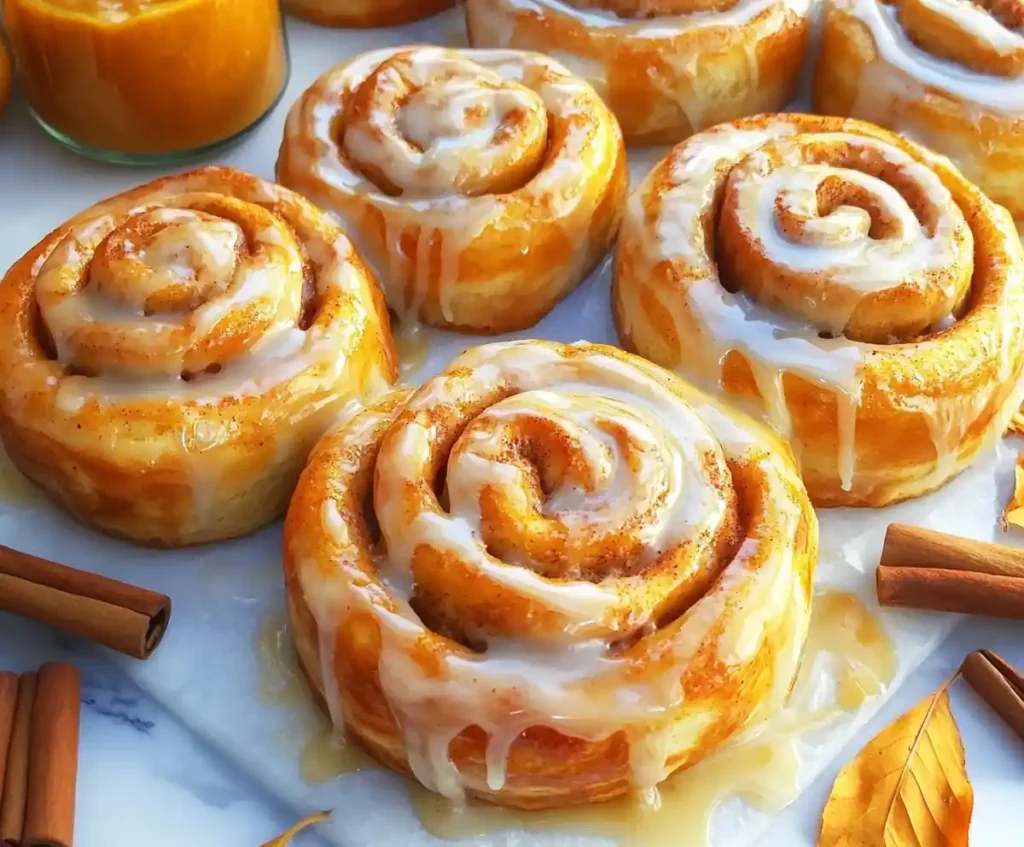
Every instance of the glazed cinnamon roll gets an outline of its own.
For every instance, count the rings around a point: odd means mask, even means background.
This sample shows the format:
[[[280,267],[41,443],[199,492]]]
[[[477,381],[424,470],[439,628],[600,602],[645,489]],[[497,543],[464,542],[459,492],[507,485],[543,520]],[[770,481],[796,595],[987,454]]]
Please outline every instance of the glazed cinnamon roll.
[[[809,35],[812,0],[467,0],[467,29],[473,46],[530,49],[547,53],[590,82],[618,117],[628,144],[671,144],[711,125],[755,113],[780,109],[793,97]]]
[[[329,71],[304,93],[289,115],[277,168],[278,180],[340,216],[379,272],[391,305],[401,317],[417,317],[433,325],[483,334],[530,327],[586,277],[604,255],[617,231],[627,184],[625,151],[617,122],[590,87],[547,58],[530,53],[413,47],[378,50],[362,55]]]
[[[302,666],[341,727],[388,767],[410,773],[430,790],[458,799],[469,793],[505,805],[534,809],[588,803],[652,788],[668,774],[709,754],[745,725],[778,709],[788,694],[808,627],[811,584],[817,549],[817,522],[787,448],[768,428],[713,400],[657,366],[611,347],[523,340],[471,348],[418,390],[398,392],[324,436],[304,472],[285,521],[284,556],[290,619]]]
[[[55,230],[13,265],[0,286],[0,431],[5,449],[18,468],[81,520],[104,531],[151,545],[176,546],[229,538],[247,533],[283,513],[310,448],[342,411],[385,390],[397,375],[386,307],[370,273],[342,232],[316,208],[291,192],[247,174],[225,168],[208,168],[150,183],[96,205]]]
[[[285,7],[292,14],[321,25],[350,28],[370,28],[396,26],[430,16],[454,5],[455,0],[285,0]]]
[[[961,175],[949,161],[887,131],[860,121],[802,115],[765,115],[713,128],[677,146],[649,175],[629,201],[614,274],[613,307],[623,345],[752,406],[793,443],[810,496],[817,505],[881,505],[929,492],[954,476],[1002,432],[1019,403],[1024,362],[1024,257],[1010,216]]]
[[[951,158],[967,178],[978,184],[992,199],[1008,208],[1019,223],[1024,223],[1024,7],[1019,2],[969,2],[965,0],[828,0],[821,55],[815,74],[814,107],[817,112],[866,119],[911,138]]]

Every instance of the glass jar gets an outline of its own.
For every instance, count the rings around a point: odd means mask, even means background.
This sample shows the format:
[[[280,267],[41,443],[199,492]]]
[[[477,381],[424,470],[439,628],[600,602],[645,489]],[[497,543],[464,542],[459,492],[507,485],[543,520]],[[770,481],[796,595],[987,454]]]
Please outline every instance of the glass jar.
[[[112,162],[148,164],[166,163],[192,158],[241,137],[271,111],[285,89],[289,72],[289,58],[279,0],[4,0],[3,16],[18,74],[35,117],[49,134],[80,154]]]

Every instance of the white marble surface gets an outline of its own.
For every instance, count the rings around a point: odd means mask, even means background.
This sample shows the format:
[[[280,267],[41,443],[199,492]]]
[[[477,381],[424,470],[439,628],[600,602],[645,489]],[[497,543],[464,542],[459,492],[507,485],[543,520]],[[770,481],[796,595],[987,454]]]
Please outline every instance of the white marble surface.
[[[294,819],[297,810],[283,808],[253,781],[204,747],[176,718],[147,697],[105,657],[87,647],[0,615],[0,668],[22,669],[58,655],[78,662],[84,673],[83,741],[77,842],[80,847],[107,847],[184,844],[254,847]],[[29,245],[24,236],[38,237],[90,201],[155,176],[139,170],[120,170],[81,161],[52,144],[32,125],[17,97],[0,123],[0,265],[5,266]],[[946,677],[971,647],[986,646],[1000,650],[1012,661],[1024,667],[1024,642],[1019,626],[970,621],[910,679],[799,801],[782,815],[761,845],[812,845],[821,807],[837,768],[879,728]],[[978,798],[971,843],[984,847],[1018,844],[1006,830],[1007,816],[999,813],[1024,799],[1024,745],[995,729],[983,707],[966,694],[956,698],[967,741],[969,766]],[[149,669],[127,668],[165,701],[203,703],[202,677],[218,664],[216,657],[178,651],[155,659]],[[327,63],[345,54],[337,33],[294,24],[291,37],[296,69],[284,103],[290,102]],[[270,176],[284,115],[283,105],[251,140],[220,159]],[[83,557],[98,543],[57,516],[46,515],[30,534],[32,548],[45,555],[54,531],[80,532]],[[244,564],[209,547],[178,573],[208,574],[214,582]],[[128,576],[174,594],[174,579],[150,557],[134,554]],[[163,666],[180,673],[183,660],[195,665],[195,684],[184,699],[153,680]],[[270,552],[253,566],[254,580],[263,584],[280,578]],[[414,30],[374,36],[375,43],[415,40]],[[351,845],[396,843],[357,829],[361,834]],[[200,606],[191,622],[203,633],[209,613]],[[209,737],[210,722],[190,721]],[[240,636],[242,649],[251,649],[251,636]],[[276,774],[260,774],[263,784],[273,784]],[[314,835],[299,843],[322,843]],[[244,606],[245,595],[231,598]]]

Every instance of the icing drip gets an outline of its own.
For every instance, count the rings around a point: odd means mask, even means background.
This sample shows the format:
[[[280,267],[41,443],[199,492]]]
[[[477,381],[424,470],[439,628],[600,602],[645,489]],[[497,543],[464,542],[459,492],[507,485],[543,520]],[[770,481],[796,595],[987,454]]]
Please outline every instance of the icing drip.
[[[798,759],[792,733],[781,733],[728,747],[665,781],[654,800],[633,796],[615,801],[565,809],[524,812],[476,802],[458,808],[442,797],[413,789],[413,807],[427,831],[437,837],[450,840],[482,838],[483,843],[492,843],[491,833],[526,830],[548,835],[556,832],[605,840],[612,839],[621,847],[678,847],[681,833],[686,833],[686,847],[711,847],[714,813],[723,803],[739,795],[764,811],[781,811],[798,796]],[[504,835],[504,840],[514,843],[517,835]]]
[[[859,709],[866,701],[882,694],[895,677],[898,664],[896,647],[878,618],[865,607],[857,595],[838,591],[830,591],[814,596],[810,631],[801,664],[801,670],[789,702],[789,708],[798,713],[809,709],[820,696],[816,690],[823,680],[833,684],[835,706],[848,711]]]
[[[806,574],[812,551],[798,546],[814,519],[794,471],[771,436],[639,359],[605,348],[514,341],[471,349],[389,414],[371,409],[335,434],[337,455],[359,455],[381,438],[372,472],[374,512],[387,553],[369,566],[345,506],[328,497],[322,501],[321,527],[334,563],[329,569],[304,561],[304,538],[286,529],[287,556],[298,564],[305,598],[325,644],[338,644],[348,622],[372,616],[379,636],[379,659],[373,663],[389,710],[398,725],[410,767],[423,786],[460,802],[468,792],[502,792],[518,740],[535,728],[551,728],[571,738],[610,743],[622,733],[629,743],[629,784],[649,794],[726,712],[741,724],[752,714],[766,714],[782,705],[795,672],[809,617]],[[689,664],[699,653],[722,670],[723,688],[711,696],[687,691]],[[454,752],[472,726],[486,733],[487,741],[477,767],[459,767]],[[770,683],[751,700],[730,695],[729,681],[755,665]],[[767,490],[741,526],[734,473]],[[329,702],[346,699],[321,656]],[[340,490],[354,491],[343,474],[370,474],[351,462],[338,466]],[[472,652],[435,633],[444,632],[474,645]],[[443,483],[433,488],[439,461]]]

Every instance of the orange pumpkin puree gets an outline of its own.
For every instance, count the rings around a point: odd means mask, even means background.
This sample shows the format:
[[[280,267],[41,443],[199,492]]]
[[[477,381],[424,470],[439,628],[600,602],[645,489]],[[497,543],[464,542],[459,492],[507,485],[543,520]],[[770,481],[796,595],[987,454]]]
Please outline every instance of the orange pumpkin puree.
[[[288,71],[287,51],[278,0],[5,0],[4,19],[19,73],[32,108],[46,124],[78,143],[106,151],[143,155],[186,151],[224,140],[249,127],[273,105],[285,84]]]

